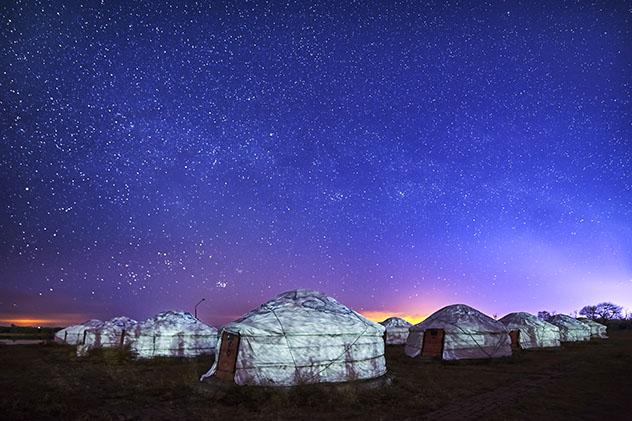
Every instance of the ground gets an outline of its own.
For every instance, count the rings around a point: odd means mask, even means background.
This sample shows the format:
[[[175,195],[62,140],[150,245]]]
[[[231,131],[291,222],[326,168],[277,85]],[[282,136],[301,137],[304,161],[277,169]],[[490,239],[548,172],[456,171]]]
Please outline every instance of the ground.
[[[564,345],[560,350],[520,352],[509,358],[490,361],[472,361],[452,363],[411,359],[403,355],[403,347],[387,346],[388,380],[379,384],[355,384],[304,386],[292,389],[276,389],[228,386],[214,382],[199,383],[197,378],[211,366],[211,356],[191,360],[169,359],[136,362],[123,352],[99,352],[83,360],[74,357],[74,347],[50,345],[0,346],[0,412],[4,420],[13,419],[236,419],[424,419],[629,419],[632,408],[632,330],[613,331],[607,341]]]

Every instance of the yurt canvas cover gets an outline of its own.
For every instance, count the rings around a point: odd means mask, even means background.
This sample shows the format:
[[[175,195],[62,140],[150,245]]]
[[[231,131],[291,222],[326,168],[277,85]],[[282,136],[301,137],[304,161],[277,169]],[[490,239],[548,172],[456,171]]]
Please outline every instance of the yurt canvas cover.
[[[519,332],[518,337],[518,341],[520,348],[525,349],[552,347],[560,347],[560,332],[558,327],[545,321],[539,319],[535,316],[529,313],[523,312],[517,312],[508,314],[499,320],[510,332],[515,331]]]
[[[87,329],[84,333],[84,339],[82,343],[78,344],[77,351],[77,356],[85,356],[91,349],[98,348],[108,348],[123,347],[132,343],[134,336],[134,329],[137,323],[135,320],[125,317],[115,317],[98,327]]]
[[[319,292],[304,290],[297,290],[283,293],[237,320],[223,327],[217,347],[215,362],[208,372],[200,380],[213,375],[223,380],[233,381],[240,385],[273,385],[284,386],[323,382],[341,382],[382,376],[386,371],[383,336],[385,331],[384,327],[367,319],[333,299]]]
[[[396,317],[391,317],[379,323],[384,326],[386,330],[386,344],[400,345],[405,344],[409,333],[409,329],[412,325],[412,324],[403,319]]]
[[[177,311],[169,311],[160,313],[136,326],[131,349],[136,356],[142,358],[149,358],[161,356],[170,357],[192,357],[204,354],[214,353],[217,340],[217,329],[203,323],[187,312]]]
[[[593,320],[581,318],[582,319],[576,319],[588,326],[590,329],[591,338],[600,339],[608,339],[607,332],[607,326],[599,323]]]
[[[557,326],[560,330],[560,338],[561,342],[566,342],[589,341],[591,335],[590,327],[583,323],[567,315],[561,314],[557,314],[548,319],[547,321]]]
[[[70,326],[55,333],[55,337],[54,338],[55,342],[62,343],[70,345],[76,345],[80,344],[83,340],[84,333],[87,329],[99,327],[104,323],[101,321],[96,319],[92,319],[81,324],[75,325]]]
[[[410,333],[406,342],[405,353],[412,358],[420,355],[427,357],[437,357],[447,360],[506,357],[511,355],[511,341],[507,330],[503,324],[466,305],[458,304],[445,307],[434,313],[422,322],[410,328]]]

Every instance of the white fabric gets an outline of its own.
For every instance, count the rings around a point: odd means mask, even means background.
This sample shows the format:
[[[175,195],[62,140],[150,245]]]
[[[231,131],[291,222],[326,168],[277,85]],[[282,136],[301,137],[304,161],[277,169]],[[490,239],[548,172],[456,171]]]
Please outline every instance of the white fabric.
[[[104,323],[99,327],[91,328],[86,330],[85,341],[78,344],[77,351],[77,356],[85,356],[91,350],[97,348],[112,348],[129,345],[132,343],[134,335],[134,329],[137,323],[135,320],[125,317],[116,317]]]
[[[560,331],[558,327],[545,321],[539,319],[535,316],[529,313],[523,312],[517,312],[508,314],[499,320],[510,331],[519,330],[519,344],[521,349],[527,349],[549,347],[560,347]]]
[[[400,345],[405,344],[409,333],[409,328],[413,325],[406,320],[396,317],[390,317],[379,323],[384,326],[386,330],[386,344]]]
[[[497,358],[511,355],[511,341],[507,330],[503,324],[466,305],[458,304],[442,308],[420,323],[410,328],[410,333],[406,342],[405,353],[411,357],[418,357],[422,352],[424,332],[429,329],[442,329],[444,333],[444,344],[442,358],[448,360],[483,358]]]
[[[130,350],[139,358],[150,358],[159,356],[176,357],[191,357],[215,352],[218,330],[203,323],[189,313],[180,311],[168,311],[159,314],[135,326],[134,335]]]
[[[590,329],[591,338],[602,339],[608,339],[607,332],[607,326],[604,325],[592,320],[583,318],[579,318],[578,320],[588,326]]]
[[[284,293],[224,327],[221,331],[239,335],[240,339],[234,381],[240,385],[270,385],[287,386],[305,383],[338,382],[378,377],[386,373],[383,336],[385,331],[384,327],[367,319],[328,296],[315,291],[297,290]],[[221,348],[221,335],[216,348],[216,356],[214,364],[201,380],[213,375],[216,371]]]
[[[84,333],[87,329],[92,328],[100,327],[103,323],[102,321],[96,319],[92,319],[81,324],[75,325],[70,326],[55,333],[54,341],[58,343],[62,343],[70,345],[78,345],[83,341]]]
[[[547,321],[557,326],[560,330],[560,338],[561,342],[569,342],[588,341],[590,340],[591,332],[590,327],[575,319],[567,315],[562,314],[558,314],[549,318]]]

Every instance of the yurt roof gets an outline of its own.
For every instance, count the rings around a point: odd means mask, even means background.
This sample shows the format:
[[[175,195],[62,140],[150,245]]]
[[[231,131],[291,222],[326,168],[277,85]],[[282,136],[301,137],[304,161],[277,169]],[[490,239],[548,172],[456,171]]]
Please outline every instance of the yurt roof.
[[[607,326],[603,324],[597,322],[591,319],[585,318],[579,318],[575,320],[577,320],[585,324],[596,327],[606,328]]]
[[[423,331],[429,329],[442,329],[447,332],[463,333],[466,332],[486,332],[495,333],[507,331],[504,325],[479,311],[469,306],[462,304],[455,304],[440,309],[418,324],[410,328],[411,331]]]
[[[202,322],[189,313],[182,311],[174,311],[170,310],[158,314],[146,320],[139,325],[140,331],[148,331],[159,332],[163,334],[170,334],[175,335],[179,333],[193,333],[201,335],[216,335],[218,330]]]
[[[316,291],[299,289],[283,293],[246,314],[239,319],[224,326],[223,329],[232,332],[252,336],[289,335],[351,334],[356,335],[383,335],[385,328],[381,325],[371,321],[340,303],[333,298]]]
[[[117,331],[128,330],[136,326],[139,323],[135,320],[124,316],[118,316],[120,317],[115,317],[105,322],[100,325],[89,328],[90,331],[98,330],[99,331]]]
[[[102,325],[104,322],[98,319],[91,319],[83,323],[81,323],[82,326],[87,327],[96,327]]]
[[[386,327],[387,328],[407,328],[412,326],[412,324],[405,320],[401,318],[397,317],[390,317],[379,323],[382,325]]]
[[[568,329],[582,329],[586,326],[580,321],[570,316],[563,314],[556,314],[548,319],[547,321],[556,325],[564,327]]]
[[[79,332],[86,329],[93,328],[97,328],[103,325],[103,321],[96,319],[92,319],[82,323],[69,326],[57,332],[57,336],[62,337],[64,332],[73,333]]]
[[[96,319],[92,319],[87,321],[80,324],[70,326],[65,329],[71,330],[74,329],[81,329],[99,327],[103,325],[104,323],[103,321]]]
[[[540,319],[534,315],[526,312],[514,312],[506,315],[498,320],[502,323],[509,329],[514,328],[519,328],[524,326],[528,326],[533,327],[550,330],[559,331],[558,327],[548,322],[544,321]]]

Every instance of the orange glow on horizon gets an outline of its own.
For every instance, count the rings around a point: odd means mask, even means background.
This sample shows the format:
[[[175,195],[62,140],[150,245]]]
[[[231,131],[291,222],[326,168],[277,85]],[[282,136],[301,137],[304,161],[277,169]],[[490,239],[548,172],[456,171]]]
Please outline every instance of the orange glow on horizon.
[[[409,313],[401,312],[375,311],[360,311],[359,313],[370,320],[377,322],[380,322],[390,317],[398,317],[403,319],[413,324],[417,324],[426,319],[428,315],[413,314]]]
[[[21,326],[26,327],[36,327],[40,326],[55,327],[61,327],[79,323],[80,323],[91,318],[84,314],[53,314],[31,315],[22,315],[0,314],[0,324]]]
[[[61,320],[47,319],[23,318],[25,319],[0,319],[0,323],[7,324],[12,324],[18,326],[51,326],[58,324],[63,324]]]

